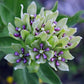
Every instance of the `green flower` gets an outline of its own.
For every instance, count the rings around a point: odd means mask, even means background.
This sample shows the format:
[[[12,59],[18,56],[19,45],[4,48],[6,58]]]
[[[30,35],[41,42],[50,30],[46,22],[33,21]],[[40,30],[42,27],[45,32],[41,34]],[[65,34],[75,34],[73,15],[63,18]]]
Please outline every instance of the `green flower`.
[[[57,22],[57,17],[59,13],[57,9],[55,12],[53,12],[50,10],[44,10],[44,8],[41,8],[41,10],[39,14],[37,14],[37,7],[34,1],[28,6],[27,11],[27,13],[23,13],[23,6],[21,3],[21,18],[15,17],[15,26],[13,26],[10,22],[8,25],[9,35],[15,39],[19,40],[21,44],[12,44],[12,47],[15,51],[15,53],[6,55],[5,59],[10,62],[16,64],[15,69],[24,69],[22,68],[26,67],[28,68],[30,72],[36,72],[38,69],[40,64],[48,62],[50,66],[56,70],[59,69],[63,71],[69,71],[69,66],[65,63],[69,61],[67,60],[72,60],[74,57],[70,54],[69,50],[77,46],[82,38],[79,36],[74,36],[77,30],[76,28],[70,28],[67,26],[67,22],[68,18],[63,18],[58,21]]]

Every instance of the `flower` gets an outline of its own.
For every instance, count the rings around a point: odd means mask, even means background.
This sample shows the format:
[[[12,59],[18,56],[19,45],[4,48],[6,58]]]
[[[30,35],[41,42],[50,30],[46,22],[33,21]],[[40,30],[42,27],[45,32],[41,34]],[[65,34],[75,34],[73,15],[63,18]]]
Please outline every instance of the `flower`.
[[[75,34],[77,30],[76,28],[70,28],[67,26],[67,22],[68,18],[63,18],[58,21],[57,18],[59,14],[59,11],[57,10],[54,12],[50,10],[44,10],[44,8],[41,8],[41,10],[39,14],[35,13],[37,12],[37,7],[34,1],[28,6],[26,13],[23,13],[23,6],[21,3],[21,18],[15,17],[15,26],[13,26],[10,22],[8,25],[9,35],[14,38],[14,39],[19,40],[18,44],[12,44],[12,48],[14,49],[15,53],[13,54],[9,54],[5,56],[5,59],[10,62],[12,63],[16,63],[17,64],[15,68],[16,69],[24,69],[22,68],[26,67],[33,72],[34,71],[36,72],[38,69],[40,64],[43,63],[49,63],[50,66],[56,70],[58,69],[64,71],[69,71],[69,68],[67,64],[65,63],[69,60],[75,59],[74,58],[69,51],[71,49],[77,46],[82,38],[79,36],[74,36],[74,32]]]

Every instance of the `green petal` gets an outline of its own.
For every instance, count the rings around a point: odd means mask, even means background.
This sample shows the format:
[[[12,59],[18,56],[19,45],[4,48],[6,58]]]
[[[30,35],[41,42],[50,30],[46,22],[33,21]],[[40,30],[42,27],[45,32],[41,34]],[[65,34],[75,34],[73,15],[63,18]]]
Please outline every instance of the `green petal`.
[[[40,12],[40,16],[43,17],[44,17],[44,7],[42,7]]]
[[[28,12],[31,16],[32,15],[36,14],[37,8],[36,3],[34,1],[28,6],[27,10],[27,14]]]
[[[18,58],[18,57],[12,54],[9,54],[5,56],[4,59],[11,63],[15,63]]]
[[[17,33],[17,31],[15,31],[15,27],[10,23],[8,25],[9,35],[15,39],[18,40],[20,40],[20,38],[14,36],[14,33]]]
[[[43,56],[39,56],[41,57],[35,62],[38,64],[42,64],[46,62],[46,59],[43,59]]]
[[[32,60],[35,60],[35,56],[39,53],[35,52],[31,51],[33,50],[29,50],[29,54],[30,54]]]
[[[53,51],[49,51],[44,53],[47,55],[47,59],[49,60],[54,56],[54,52]]]
[[[25,68],[25,64],[24,66],[23,62],[19,63],[17,63],[19,64],[15,66],[14,69],[15,70],[20,69],[24,69]]]
[[[61,65],[57,66],[59,70],[64,71],[69,71],[69,68],[67,64],[61,61],[59,61],[59,64]]]
[[[45,25],[45,31],[48,30],[50,31],[51,34],[54,30],[54,26],[53,28],[52,25],[51,21],[47,21],[47,23]]]
[[[12,34],[17,33],[15,30],[15,28],[10,22],[8,25],[9,35]]]
[[[49,44],[53,46],[51,47],[54,48],[58,42],[58,40],[57,36],[51,36],[48,40]]]
[[[58,15],[58,11],[57,11],[53,13],[48,15],[47,16],[44,23],[48,21],[49,20],[52,22],[54,22],[56,19]]]
[[[62,51],[64,52],[62,56],[64,58],[68,60],[71,60],[75,58],[70,54],[69,50],[64,50],[66,51]]]
[[[60,39],[57,45],[55,46],[61,48],[65,48],[65,47],[69,41],[69,37],[65,37],[61,39]]]
[[[59,21],[58,22],[56,27],[58,27],[62,29],[66,24],[68,19],[69,18],[64,18]]]
[[[67,47],[70,49],[71,49],[77,46],[81,40],[83,38],[79,36],[75,36],[71,38],[73,39],[70,40],[70,43],[72,43],[72,45]]]
[[[77,32],[77,28],[68,28],[68,29],[65,33],[69,36],[71,36]]]
[[[34,48],[35,48],[39,49],[40,47],[40,42],[42,41],[38,40],[36,40],[30,45]]]
[[[35,37],[41,37],[39,38],[43,41],[46,41],[47,39],[47,33],[44,31],[42,32],[38,35]]]
[[[38,71],[39,67],[39,64],[35,63],[37,62],[32,61],[30,65],[28,66],[27,67],[30,73],[34,73]]]
[[[23,40],[27,38],[26,37],[29,35],[29,31],[25,30],[23,30],[22,29],[21,34]]]
[[[53,62],[49,62],[49,65],[57,71],[57,69],[55,65],[55,61]]]
[[[25,42],[25,44],[30,46],[35,39],[35,37],[31,34],[30,34],[26,37]],[[31,44],[30,45],[30,43],[31,43]]]
[[[24,15],[23,12],[23,7],[24,9],[23,4],[21,4],[21,17],[22,19]]]
[[[23,24],[24,25],[22,20],[20,18],[16,17],[15,18],[15,26],[18,27],[22,28]]]
[[[22,20],[25,25],[27,25],[26,29],[27,28],[30,32],[31,31],[30,20],[29,14],[25,13]]]
[[[12,43],[12,46],[11,46],[15,51],[20,52],[21,52],[21,50],[22,46],[19,44]]]

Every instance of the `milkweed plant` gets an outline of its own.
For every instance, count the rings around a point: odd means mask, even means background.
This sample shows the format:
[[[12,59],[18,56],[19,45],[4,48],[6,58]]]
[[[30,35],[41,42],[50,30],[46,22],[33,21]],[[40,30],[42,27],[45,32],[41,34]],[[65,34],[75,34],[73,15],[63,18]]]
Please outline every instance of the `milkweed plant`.
[[[56,20],[59,14],[59,12],[60,11],[56,10],[53,12],[50,10],[45,10],[44,7],[41,8],[40,13],[37,14],[37,7],[34,1],[28,6],[27,11],[27,13],[23,13],[23,6],[21,3],[21,18],[17,17],[15,17],[15,21],[14,19],[15,25],[13,25],[10,23],[8,24],[8,28],[10,37],[15,38],[13,39],[19,40],[19,43],[12,43],[11,46],[14,51],[14,53],[10,53],[8,54],[4,57],[8,62],[13,63],[15,64],[14,68],[15,70],[20,69],[24,69],[25,67],[31,72],[37,72],[40,66],[40,64],[43,64],[48,63],[50,67],[57,71],[58,70],[65,71],[69,71],[69,68],[67,64],[68,60],[73,60],[74,58],[71,54],[69,50],[70,50],[77,46],[82,38],[79,36],[75,36],[73,35],[77,32],[77,28],[69,28],[67,25],[68,18],[63,18],[58,21]],[[46,70],[46,67],[45,68]]]

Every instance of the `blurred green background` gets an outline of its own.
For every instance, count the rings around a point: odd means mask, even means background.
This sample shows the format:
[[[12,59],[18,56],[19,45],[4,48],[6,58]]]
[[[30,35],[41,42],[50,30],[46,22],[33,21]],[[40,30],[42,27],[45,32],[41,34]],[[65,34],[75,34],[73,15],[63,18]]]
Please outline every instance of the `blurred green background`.
[[[24,13],[26,12],[27,6],[33,1],[31,0],[0,0],[0,84],[16,84],[12,78],[11,78],[13,74],[13,69],[12,64],[9,63],[5,60],[2,58],[7,54],[4,52],[2,52],[2,46],[3,44],[1,43],[4,43],[5,47],[9,47],[7,46],[10,45],[14,40],[9,37],[8,32],[7,26],[8,22],[12,22],[10,23],[14,24],[14,17],[16,16],[20,17],[20,8],[21,10],[20,4],[23,4],[24,6]],[[63,83],[64,84],[83,84],[84,82],[84,39],[82,39],[80,43],[77,47],[72,50],[71,51],[72,55],[76,58],[73,60],[68,62],[70,69],[70,71],[68,72],[62,72],[60,71],[56,72],[60,77]],[[63,15],[64,14],[68,16],[72,16],[77,12],[81,10],[84,10],[84,0],[58,0],[58,5],[58,9],[61,15]],[[39,13],[40,9],[42,6],[46,8],[44,9],[53,9],[51,8],[55,5],[54,4],[57,0],[32,0],[36,2],[38,9],[37,13]],[[78,32],[74,35],[79,35],[83,37],[84,37],[84,23],[79,23],[75,25],[72,27],[77,27]],[[80,17],[84,18],[84,15],[83,15]],[[42,83],[41,79],[40,82],[41,83]],[[81,22],[83,22],[82,20]],[[11,39],[11,43],[10,41]]]

